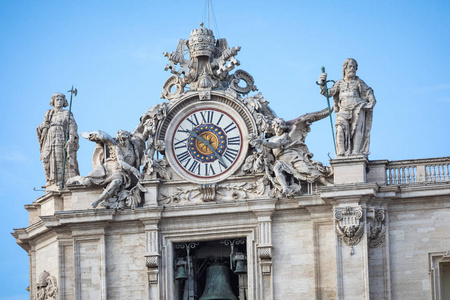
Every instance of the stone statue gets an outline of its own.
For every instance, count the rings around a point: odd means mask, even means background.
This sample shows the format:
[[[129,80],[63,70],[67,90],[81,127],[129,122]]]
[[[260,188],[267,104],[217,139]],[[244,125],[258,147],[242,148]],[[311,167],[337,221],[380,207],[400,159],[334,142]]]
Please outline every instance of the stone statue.
[[[74,178],[70,183],[78,183],[89,186],[94,185],[99,185],[106,186],[104,190],[98,199],[91,204],[95,208],[103,201],[102,207],[120,209],[125,207],[125,200],[130,208],[135,208],[140,202],[139,191],[145,192],[145,190],[139,183],[140,175],[140,167],[143,161],[145,150],[145,143],[149,136],[151,129],[148,122],[139,125],[136,129],[131,132],[119,130],[115,138],[102,131],[82,132],[81,136],[97,143],[97,147],[94,151],[92,164],[94,169],[85,177]]]
[[[37,284],[37,289],[36,293],[37,295],[36,299],[39,300],[44,300],[57,299],[58,293],[57,283],[55,277],[50,275],[47,271],[44,270],[39,276]]]
[[[148,133],[147,147],[142,163],[144,177],[148,179],[154,174],[154,176],[159,176],[168,180],[171,178],[171,174],[166,169],[168,164],[165,158],[161,159],[155,159],[155,155],[156,151],[164,151],[165,147],[164,142],[159,140],[155,140],[156,130],[159,124],[167,115],[167,111],[168,103],[164,102],[164,103],[157,104],[150,108],[140,119],[140,124],[137,128],[146,129]]]
[[[67,149],[65,168],[65,183],[68,178],[79,175],[77,156],[77,151],[79,147],[79,138],[77,132],[77,125],[73,116],[70,112],[62,108],[68,106],[68,102],[63,93],[54,93],[51,98],[50,105],[55,107],[45,113],[44,121],[37,128],[37,134],[39,142],[41,155],[40,158],[42,160],[47,182],[45,187],[61,183],[62,179],[62,174],[64,155],[64,149]],[[67,137],[67,143],[65,143]]]
[[[280,118],[276,118],[272,120],[272,128],[275,135],[266,139],[258,138],[251,138],[250,144],[256,148],[260,146],[271,150],[273,158],[267,153],[265,159],[257,159],[258,162],[264,161],[268,165],[260,169],[272,170],[275,176],[275,185],[280,185],[282,190],[281,195],[290,196],[300,193],[300,185],[292,183],[296,180],[287,180],[288,176],[295,178],[298,181],[306,181],[311,183],[317,181],[325,185],[332,185],[326,178],[331,172],[320,163],[311,159],[313,155],[309,150],[305,143],[305,138],[310,130],[310,126],[312,122],[325,118],[329,115],[327,108],[323,110],[318,112],[303,115],[296,119],[286,122]],[[264,151],[259,152],[264,153]]]
[[[356,60],[349,58],[344,61],[343,68],[343,78],[335,83],[328,91],[328,96],[334,96],[334,108],[336,115],[336,152],[337,157],[346,157],[354,155],[369,155],[370,133],[372,122],[373,108],[376,102],[372,88],[368,87],[356,74],[358,67]],[[323,84],[326,80],[328,74],[322,73],[319,78],[319,84]],[[322,87],[321,94],[325,94],[325,88]]]

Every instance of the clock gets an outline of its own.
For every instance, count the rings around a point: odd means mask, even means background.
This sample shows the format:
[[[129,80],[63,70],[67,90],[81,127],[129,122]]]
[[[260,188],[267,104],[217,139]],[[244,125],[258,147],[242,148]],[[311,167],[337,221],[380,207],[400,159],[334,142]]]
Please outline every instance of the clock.
[[[222,103],[207,101],[202,101],[189,106],[180,111],[172,120],[168,127],[165,142],[167,159],[175,171],[182,177],[192,182],[204,184],[217,182],[223,180],[232,174],[238,169],[245,158],[248,148],[246,137],[248,133],[245,123],[239,113]]]

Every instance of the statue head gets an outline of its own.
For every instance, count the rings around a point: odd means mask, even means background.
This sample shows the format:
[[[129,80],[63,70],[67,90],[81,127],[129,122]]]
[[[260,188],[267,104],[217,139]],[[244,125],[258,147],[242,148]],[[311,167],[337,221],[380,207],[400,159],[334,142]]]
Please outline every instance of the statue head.
[[[55,106],[55,100],[58,98],[63,98],[63,107],[67,107],[69,105],[67,100],[64,94],[60,93],[54,93],[51,97],[50,106]]]
[[[356,76],[356,70],[358,69],[358,65],[355,59],[351,58],[348,58],[344,61],[342,70],[343,74],[343,78],[346,78],[347,72],[352,72],[353,74],[354,75],[350,74],[349,73],[350,77],[352,77]]]
[[[130,132],[124,130],[120,130],[117,132],[116,139],[119,143],[123,145],[125,142],[125,141],[130,139],[131,137],[131,136]]]
[[[284,133],[284,132],[287,128],[287,125],[283,118],[274,118],[272,121],[272,127],[274,131],[274,133],[278,136],[279,136]]]
[[[51,275],[46,271],[44,270],[39,276],[38,278],[37,285],[38,288],[42,287],[46,287],[48,285],[47,280],[47,278]]]

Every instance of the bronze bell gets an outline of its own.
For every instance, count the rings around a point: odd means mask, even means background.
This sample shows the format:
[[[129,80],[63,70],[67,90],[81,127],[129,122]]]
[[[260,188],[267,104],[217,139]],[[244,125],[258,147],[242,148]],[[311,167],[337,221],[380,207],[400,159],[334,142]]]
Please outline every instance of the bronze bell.
[[[175,279],[178,280],[184,280],[188,279],[188,275],[187,277],[185,266],[186,266],[186,262],[183,258],[179,258],[177,262],[176,263],[176,275]]]
[[[247,273],[247,272],[244,261],[240,261],[240,260],[236,262],[236,267],[234,271],[235,274],[243,274]]]
[[[239,252],[234,255],[235,266],[234,273],[237,274],[243,274],[247,273],[247,271],[245,265],[245,259],[246,261],[245,255],[241,252]]]
[[[234,294],[231,287],[229,276],[229,272],[227,267],[222,265],[213,265],[207,268],[206,283],[205,288],[203,293],[199,300],[208,300],[212,299],[219,300],[239,300]]]

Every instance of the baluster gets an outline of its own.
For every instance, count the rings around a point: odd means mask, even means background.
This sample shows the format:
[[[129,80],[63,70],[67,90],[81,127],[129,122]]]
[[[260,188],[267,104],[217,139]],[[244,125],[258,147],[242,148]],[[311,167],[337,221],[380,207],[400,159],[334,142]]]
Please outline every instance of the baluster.
[[[410,166],[409,169],[409,182],[410,184],[414,183],[414,166]]]
[[[399,172],[398,168],[394,168],[394,183],[398,185],[399,183]]]
[[[425,181],[427,182],[431,181],[430,172],[430,166],[425,166]]]
[[[449,170],[450,164],[447,164],[446,167],[446,181],[450,181],[450,177]]]
[[[412,168],[413,176],[413,183],[416,183],[417,181],[417,166],[413,166]]]
[[[438,182],[442,181],[441,174],[441,169],[442,165],[438,165],[440,164],[436,165],[437,170],[436,168],[437,173],[436,177],[436,181],[440,181]]]
[[[434,182],[436,181],[436,177],[435,179],[436,174],[435,169],[435,165],[430,165],[431,181]]]
[[[387,173],[388,181],[388,183],[386,184],[391,185],[392,185],[392,170],[393,169],[389,168],[387,170],[388,175]]]
[[[407,184],[411,184],[411,166],[407,166],[405,171],[406,173],[406,180]]]
[[[433,168],[434,172],[434,182],[438,182],[439,178],[438,177],[439,169],[439,165],[436,164],[436,166],[435,164]]]

